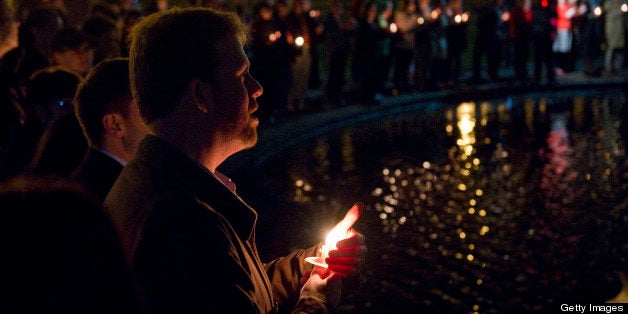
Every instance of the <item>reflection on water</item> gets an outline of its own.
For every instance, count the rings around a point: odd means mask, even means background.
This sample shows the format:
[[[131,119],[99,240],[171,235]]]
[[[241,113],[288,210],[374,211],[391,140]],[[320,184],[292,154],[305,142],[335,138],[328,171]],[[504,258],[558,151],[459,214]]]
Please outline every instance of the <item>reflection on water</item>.
[[[625,94],[605,91],[581,96],[546,97],[542,95],[484,102],[468,102],[443,106],[432,112],[387,118],[372,124],[352,127],[322,137],[277,157],[257,173],[251,186],[244,186],[243,194],[251,194],[251,203],[261,212],[260,239],[268,240],[269,245],[260,244],[260,250],[268,257],[321,240],[321,236],[357,199],[367,204],[367,210],[356,227],[367,236],[369,256],[365,272],[358,279],[346,281],[341,311],[348,313],[413,313],[417,311],[471,313],[502,312],[509,309],[546,312],[561,303],[604,302],[620,290],[616,271],[625,266],[625,230],[628,201],[626,191],[628,175],[624,141],[620,132],[625,132]]]

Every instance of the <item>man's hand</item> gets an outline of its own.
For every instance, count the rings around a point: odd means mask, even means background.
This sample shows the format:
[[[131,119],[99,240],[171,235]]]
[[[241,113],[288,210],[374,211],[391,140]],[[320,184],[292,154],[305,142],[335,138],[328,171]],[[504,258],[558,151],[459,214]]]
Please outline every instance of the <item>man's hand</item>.
[[[315,291],[324,295],[327,301],[331,303],[334,307],[338,305],[341,295],[341,284],[340,275],[331,272],[324,268],[317,266],[316,265],[312,271],[307,271],[301,280],[302,286],[301,293],[309,291]]]
[[[363,265],[367,250],[365,243],[365,236],[351,228],[353,224],[358,220],[363,209],[363,203],[356,203],[347,213],[342,221],[339,222],[332,230],[329,234],[339,233],[346,234],[346,238],[339,241],[336,244],[337,249],[329,250],[329,255],[325,261],[328,265],[328,269],[343,276],[348,276],[357,273]]]

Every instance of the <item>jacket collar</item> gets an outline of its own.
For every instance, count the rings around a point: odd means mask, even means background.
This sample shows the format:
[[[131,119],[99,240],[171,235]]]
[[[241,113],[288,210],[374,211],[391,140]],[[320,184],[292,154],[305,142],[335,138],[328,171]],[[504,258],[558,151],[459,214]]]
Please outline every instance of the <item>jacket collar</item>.
[[[226,218],[242,239],[254,240],[254,231],[258,213],[221,182],[208,170],[200,164],[189,157],[177,148],[165,141],[152,135],[147,135],[138,148],[137,158],[143,160],[164,172],[166,178],[173,178],[172,184],[184,187],[193,193],[198,200],[208,205],[214,210]]]

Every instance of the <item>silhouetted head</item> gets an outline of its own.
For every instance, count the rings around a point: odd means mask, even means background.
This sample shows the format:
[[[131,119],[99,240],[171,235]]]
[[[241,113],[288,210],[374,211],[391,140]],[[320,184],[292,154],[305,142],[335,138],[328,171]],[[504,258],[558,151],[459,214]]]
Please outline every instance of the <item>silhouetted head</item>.
[[[122,250],[117,235],[108,218],[91,197],[77,187],[66,184],[51,184],[47,179],[20,177],[0,185],[0,282],[0,312],[7,313],[17,312],[28,313],[139,313],[139,304],[135,288],[124,260]]]
[[[219,55],[219,48],[225,40],[236,36],[243,44],[247,39],[247,31],[236,15],[208,9],[194,8],[172,9],[149,15],[135,25],[130,36],[130,68],[131,90],[138,103],[143,120],[148,124],[154,120],[167,116],[176,109],[186,88],[192,80],[196,79],[211,82],[216,81],[217,67],[223,56]]]

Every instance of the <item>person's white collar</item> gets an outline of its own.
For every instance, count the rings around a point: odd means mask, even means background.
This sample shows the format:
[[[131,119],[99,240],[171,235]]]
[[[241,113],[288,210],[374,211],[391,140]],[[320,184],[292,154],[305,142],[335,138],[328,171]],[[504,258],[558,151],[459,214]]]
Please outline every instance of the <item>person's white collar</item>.
[[[113,159],[119,163],[123,166],[126,166],[127,162],[127,161],[120,157],[114,154],[103,149],[96,149],[99,151],[109,157]]]

